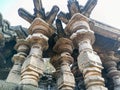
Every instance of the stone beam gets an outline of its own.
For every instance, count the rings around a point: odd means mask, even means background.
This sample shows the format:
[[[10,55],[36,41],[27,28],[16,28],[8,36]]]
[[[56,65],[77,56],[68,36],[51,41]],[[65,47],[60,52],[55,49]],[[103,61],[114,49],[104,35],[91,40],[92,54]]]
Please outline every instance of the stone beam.
[[[53,6],[53,7],[49,13],[45,14],[45,13],[44,9],[42,5],[42,1],[40,0],[33,0],[34,6],[34,14],[33,15],[29,13],[29,12],[22,8],[19,8],[18,12],[19,16],[26,20],[27,22],[32,23],[35,18],[38,17],[39,17],[44,20],[49,24],[52,24],[55,19],[56,16],[59,10],[60,9],[56,6]]]
[[[86,16],[89,17],[91,13],[97,4],[97,1],[99,0],[88,0],[84,7],[83,7],[81,11],[83,11],[81,13]]]
[[[31,15],[29,12],[22,8],[19,8],[18,11],[19,16],[27,21],[27,22],[32,23],[33,19],[34,21],[35,16]]]
[[[96,33],[105,37],[115,40],[120,41],[119,38],[120,40],[120,29],[118,29],[103,23],[96,20],[90,19],[89,23],[90,25],[91,30],[92,30]]]

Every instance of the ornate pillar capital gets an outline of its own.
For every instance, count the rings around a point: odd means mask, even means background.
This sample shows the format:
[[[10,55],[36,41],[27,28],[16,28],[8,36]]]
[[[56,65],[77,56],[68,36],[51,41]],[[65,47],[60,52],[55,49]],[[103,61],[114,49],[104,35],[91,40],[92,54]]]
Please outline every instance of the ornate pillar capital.
[[[90,18],[88,18],[83,15],[79,13],[75,13],[69,21],[66,27],[65,28],[65,33],[70,36],[71,35],[77,31],[81,29],[90,30],[89,23],[88,25],[89,19]]]
[[[42,19],[38,17],[36,18],[35,18],[33,22],[32,21],[31,25],[28,30],[29,30],[29,34],[38,33],[40,33],[48,37],[52,36],[54,32],[53,28],[47,23]]]
[[[88,46],[92,49],[92,47],[90,46],[94,43],[95,39],[94,32],[92,30],[91,31],[88,23],[89,21],[89,19],[81,14],[78,13],[74,15],[68,23],[65,29],[66,34],[70,36],[70,38],[73,42],[74,43],[74,47],[78,48],[79,45],[84,44],[82,43],[89,44],[90,42],[91,45],[85,45]]]
[[[55,45],[53,49],[56,53],[60,53],[59,54],[63,52],[67,52],[71,54],[73,50],[73,44],[71,40],[67,38],[62,38],[58,39],[58,40]]]
[[[32,35],[30,35],[27,37],[27,41],[31,44],[32,47],[34,45],[41,46],[42,50],[47,50],[48,48],[48,37],[47,37],[44,35],[40,33],[36,33]]]

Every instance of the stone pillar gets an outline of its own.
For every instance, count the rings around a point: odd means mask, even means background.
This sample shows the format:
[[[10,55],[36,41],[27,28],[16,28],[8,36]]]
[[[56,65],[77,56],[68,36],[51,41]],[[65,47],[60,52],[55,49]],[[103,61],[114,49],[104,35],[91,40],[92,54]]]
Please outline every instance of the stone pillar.
[[[94,32],[92,30],[91,31],[88,23],[89,21],[89,19],[82,15],[78,13],[74,14],[73,16],[67,25],[65,29],[66,34],[70,36],[71,40],[72,40],[75,48],[79,48],[79,55],[77,59],[78,65],[79,68],[83,75],[84,79],[85,87],[86,85],[86,90],[107,90],[107,89],[104,84],[104,79],[102,78],[101,71],[103,69],[101,60],[100,59],[96,52],[93,51],[92,44],[93,44],[95,39]]]
[[[21,78],[20,74],[21,72],[21,68],[24,61],[29,51],[29,46],[26,40],[22,39],[19,39],[17,42],[16,46],[15,47],[15,48],[18,53],[14,55],[12,59],[14,63],[14,64],[10,72],[9,73],[9,74],[6,80],[7,82],[16,83],[20,83]]]
[[[108,75],[107,76],[113,80],[114,86],[114,90],[120,90],[120,71],[117,70],[117,62],[119,62],[119,58],[115,57],[114,52],[115,51],[109,51],[109,52],[102,54],[100,54],[103,64],[108,73]]]
[[[76,89],[74,90],[86,90],[85,87],[84,80],[83,76],[78,67],[77,63],[78,62],[74,62],[71,69],[73,74],[75,78],[76,85]],[[75,57],[74,60],[75,61]]]
[[[21,76],[22,77],[21,84],[24,85],[32,85],[37,87],[38,86],[38,82],[40,78],[43,74],[44,68],[44,63],[42,57],[42,55],[43,51],[47,49],[48,47],[48,37],[49,37],[54,33],[52,29],[50,28],[49,24],[48,24],[41,19],[39,18],[35,18],[35,19],[32,23],[29,29],[29,34],[30,34],[27,39],[27,40],[31,46],[31,49],[29,54],[27,58],[22,67]]]
[[[55,67],[57,71],[57,80],[58,90],[74,90],[75,84],[75,80],[73,74],[71,72],[70,66],[73,62],[73,58],[72,58],[71,54],[73,50],[73,48],[72,41],[66,38],[60,38],[56,43],[53,49],[54,49],[54,50],[58,55],[55,59],[55,57],[51,59],[51,62]]]

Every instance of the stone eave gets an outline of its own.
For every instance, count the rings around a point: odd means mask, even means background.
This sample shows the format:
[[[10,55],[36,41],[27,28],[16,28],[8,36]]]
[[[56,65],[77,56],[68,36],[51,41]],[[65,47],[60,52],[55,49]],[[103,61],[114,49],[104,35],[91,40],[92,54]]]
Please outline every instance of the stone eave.
[[[119,41],[120,37],[120,29],[118,29],[103,23],[93,19],[91,19],[90,23],[90,27],[95,33],[105,37],[108,38],[118,41]]]

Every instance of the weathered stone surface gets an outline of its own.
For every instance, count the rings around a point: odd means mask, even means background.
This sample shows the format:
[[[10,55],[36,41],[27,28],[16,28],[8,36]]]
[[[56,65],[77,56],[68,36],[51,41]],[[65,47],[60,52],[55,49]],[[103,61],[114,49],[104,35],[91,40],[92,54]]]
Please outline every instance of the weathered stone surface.
[[[58,16],[56,23],[57,26],[53,27],[53,23],[59,10],[58,6],[53,6],[50,12],[45,14],[44,8],[42,6],[41,0],[33,0],[34,4],[34,14],[32,15],[24,9],[19,9],[19,14],[22,18],[32,24],[28,30],[20,26],[11,27],[9,23],[0,16],[0,68],[1,73],[0,76],[4,72],[8,72],[12,64],[10,61],[11,57],[13,56],[14,64],[13,68],[12,68],[9,76],[7,76],[11,78],[6,80],[12,83],[0,82],[0,90],[42,90],[40,89],[49,90],[57,90],[56,87],[60,90],[107,90],[104,86],[104,80],[101,75],[103,67],[102,68],[102,63],[97,53],[93,51],[93,47],[99,53],[103,50],[117,50],[119,46],[119,33],[120,35],[119,29],[114,28],[93,20],[88,18],[90,14],[97,2],[97,0],[88,0],[85,6],[79,5],[78,1],[74,0],[68,0],[68,9],[69,13],[65,13],[61,12]],[[114,57],[114,55],[108,55],[107,59],[103,64],[108,71],[102,73],[106,80],[108,72],[108,77],[112,77],[114,85],[115,90],[119,90],[120,86],[119,87],[120,82],[119,71],[117,70],[117,66],[118,58]],[[27,47],[23,40],[22,45],[19,43],[16,47],[18,54],[13,55],[13,47],[17,39],[26,39],[29,43],[31,48],[30,53],[29,50],[24,51]],[[44,66],[49,69],[49,66],[44,65],[44,61],[43,58],[45,57],[49,58],[49,57],[53,56],[51,61],[55,68],[57,72],[49,71],[51,69],[44,70]],[[73,62],[73,60],[78,63],[76,64],[77,70],[75,67],[71,73],[71,65]],[[62,25],[61,20],[67,24],[64,32]],[[22,77],[21,83],[22,85],[18,84],[21,78]],[[72,52],[75,47],[75,53]],[[97,37],[97,42],[94,38]],[[72,72],[77,73],[73,75]],[[108,81],[106,81],[108,88]],[[29,54],[28,57],[25,53]],[[23,61],[24,63],[23,67],[22,65]],[[22,73],[21,70],[21,65],[22,67]],[[110,87],[113,86],[111,83]],[[57,31],[54,29],[56,27]],[[89,29],[93,29],[93,31]],[[95,31],[96,36],[94,34]],[[94,41],[96,42],[94,45]],[[71,40],[67,39],[70,38]],[[35,87],[38,86],[38,88]],[[90,23],[90,28],[89,26]],[[6,75],[4,78],[5,79]],[[21,77],[20,76],[21,73]],[[86,89],[85,88],[86,85]]]
[[[106,90],[108,89],[104,87],[104,80],[101,76],[102,64],[100,59],[98,55],[95,53],[94,52],[92,48],[92,44],[93,44],[95,39],[94,36],[94,32],[90,30],[89,23],[88,25],[89,19],[82,15],[78,13],[76,14],[74,14],[72,18],[70,20],[65,29],[66,34],[70,35],[73,42],[74,46],[75,47],[79,48],[79,55],[77,59],[78,61],[78,66],[80,70],[83,74],[84,78],[84,80],[86,87],[87,90],[95,90],[93,89],[100,90]]]
[[[115,55],[115,52],[113,51],[109,51],[106,53],[100,54],[100,55],[102,59],[103,64],[106,70],[107,70],[107,74],[109,75],[107,75],[111,80],[112,78],[112,80],[114,84],[114,90],[116,90],[120,89],[120,72],[117,68],[117,62],[119,62],[119,57],[118,59]]]
[[[48,48],[48,37],[51,37],[54,33],[54,31],[52,27],[51,26],[51,25],[53,22],[59,9],[56,7],[58,6],[54,7],[53,8],[52,13],[50,13],[48,18],[47,21],[44,20],[45,18],[43,14],[44,14],[44,11],[39,13],[38,11],[40,10],[40,11],[44,10],[42,8],[42,4],[40,0],[36,0],[34,1],[35,11],[35,15],[36,15],[32,22],[31,23],[30,21],[31,25],[28,30],[30,35],[28,36],[27,40],[30,44],[31,45],[31,49],[29,54],[25,62],[22,67],[22,71],[21,78],[22,76],[21,84],[24,85],[29,85],[38,86],[38,82],[40,78],[41,77],[42,77],[44,69],[44,68],[43,64],[44,65],[42,57],[43,51],[47,50]],[[24,18],[24,15],[21,16],[26,20],[29,21],[31,20],[27,20],[31,18]],[[25,12],[25,13],[29,14],[26,12]],[[38,2],[40,3],[37,3]]]
[[[21,68],[24,61],[28,53],[29,49],[29,47],[28,42],[23,39],[19,39],[15,47],[15,49],[16,49],[18,53],[14,55],[12,59],[14,63],[14,64],[10,72],[9,73],[9,74],[6,80],[7,82],[16,83],[20,83],[21,78],[20,74],[21,72]]]
[[[73,45],[71,41],[72,40],[70,40],[66,38],[59,38],[54,47],[54,51],[59,54],[58,57],[57,57],[53,59],[51,59],[51,62],[55,67],[57,71],[56,74],[57,72],[56,76],[58,89],[61,90],[74,90],[75,84],[75,80],[73,74],[71,73],[70,66],[73,62],[73,59],[70,54],[72,53],[73,49]],[[56,62],[56,64],[53,63]]]
[[[22,67],[22,69],[21,74],[22,72],[21,77],[22,77],[21,84],[26,85],[31,85],[38,86],[38,82],[40,77],[42,76],[44,68],[43,63],[42,56],[42,52],[43,48],[42,47],[39,43],[38,44],[34,44],[37,43],[37,41],[34,43],[32,43],[32,45],[31,50],[29,55],[26,59]]]

